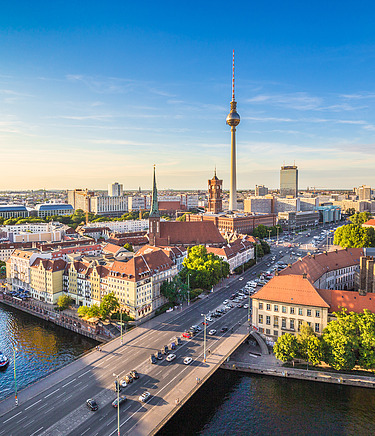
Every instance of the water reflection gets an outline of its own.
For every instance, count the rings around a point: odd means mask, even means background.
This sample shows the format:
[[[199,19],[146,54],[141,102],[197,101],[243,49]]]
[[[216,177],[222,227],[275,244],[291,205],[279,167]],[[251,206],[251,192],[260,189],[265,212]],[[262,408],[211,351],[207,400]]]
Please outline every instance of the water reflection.
[[[18,390],[77,358],[80,355],[94,347],[97,343],[91,339],[83,337],[46,321],[41,320],[17,310],[0,304],[0,350],[8,356],[11,361],[6,371],[0,372],[0,400],[14,393],[13,367],[13,350],[16,345],[18,350],[16,357]]]

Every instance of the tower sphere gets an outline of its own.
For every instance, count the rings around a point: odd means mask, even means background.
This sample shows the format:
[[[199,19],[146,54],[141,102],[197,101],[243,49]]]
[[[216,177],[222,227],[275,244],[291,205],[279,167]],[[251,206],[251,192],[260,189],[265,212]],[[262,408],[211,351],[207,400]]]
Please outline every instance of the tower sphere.
[[[236,127],[240,122],[240,117],[236,110],[236,103],[235,101],[231,101],[231,109],[226,119],[226,122],[228,125]]]

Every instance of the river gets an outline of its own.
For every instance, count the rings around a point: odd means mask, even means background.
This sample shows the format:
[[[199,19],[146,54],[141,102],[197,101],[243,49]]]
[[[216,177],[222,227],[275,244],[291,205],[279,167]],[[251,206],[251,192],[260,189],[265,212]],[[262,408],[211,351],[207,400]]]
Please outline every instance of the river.
[[[9,357],[11,361],[7,369],[0,372],[0,400],[14,394],[14,349],[16,346],[16,373],[18,390],[23,388],[53,371],[69,363],[95,346],[97,342],[43,320],[4,305],[0,304],[0,350]]]

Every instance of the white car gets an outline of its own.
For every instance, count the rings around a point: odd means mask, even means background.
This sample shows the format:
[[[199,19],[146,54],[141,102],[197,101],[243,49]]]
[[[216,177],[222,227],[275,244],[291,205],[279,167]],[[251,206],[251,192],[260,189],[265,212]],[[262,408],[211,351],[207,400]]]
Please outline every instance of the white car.
[[[208,333],[210,335],[215,335],[216,334],[216,330],[215,329],[211,329]]]
[[[212,318],[210,317],[206,317],[206,321],[208,322],[212,322]]]
[[[150,399],[151,395],[149,392],[145,392],[140,396],[139,397],[139,401],[143,402],[147,402]]]
[[[176,357],[176,355],[172,353],[173,354],[169,354],[166,358],[166,361],[170,362],[174,360]]]
[[[244,304],[243,308],[248,309],[249,307],[249,305],[248,304]]]
[[[192,358],[190,357],[186,357],[183,362],[185,365],[189,365],[192,361]]]
[[[240,277],[239,280],[240,281],[244,280],[244,278],[242,277]]]
[[[125,380],[121,380],[120,382],[120,386],[123,388],[124,388],[128,385],[127,384]]]
[[[229,301],[228,300],[224,300],[222,304],[224,305],[224,306],[228,304]]]

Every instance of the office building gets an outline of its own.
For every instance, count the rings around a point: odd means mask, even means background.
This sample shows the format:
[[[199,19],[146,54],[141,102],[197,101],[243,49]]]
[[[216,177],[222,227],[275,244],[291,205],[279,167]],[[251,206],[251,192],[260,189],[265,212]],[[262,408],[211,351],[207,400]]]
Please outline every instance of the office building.
[[[112,184],[109,184],[108,187],[108,196],[112,197],[116,197],[124,195],[123,194],[123,185],[116,182]]]
[[[362,185],[356,189],[356,192],[358,196],[359,201],[370,200],[371,200],[371,187],[366,185]]]
[[[262,185],[256,185],[255,190],[255,196],[258,197],[264,196],[268,195],[268,188],[266,186]]]
[[[293,165],[294,166],[282,166],[280,172],[280,195],[283,197],[291,196],[294,197],[298,197],[298,171],[297,166]]]

